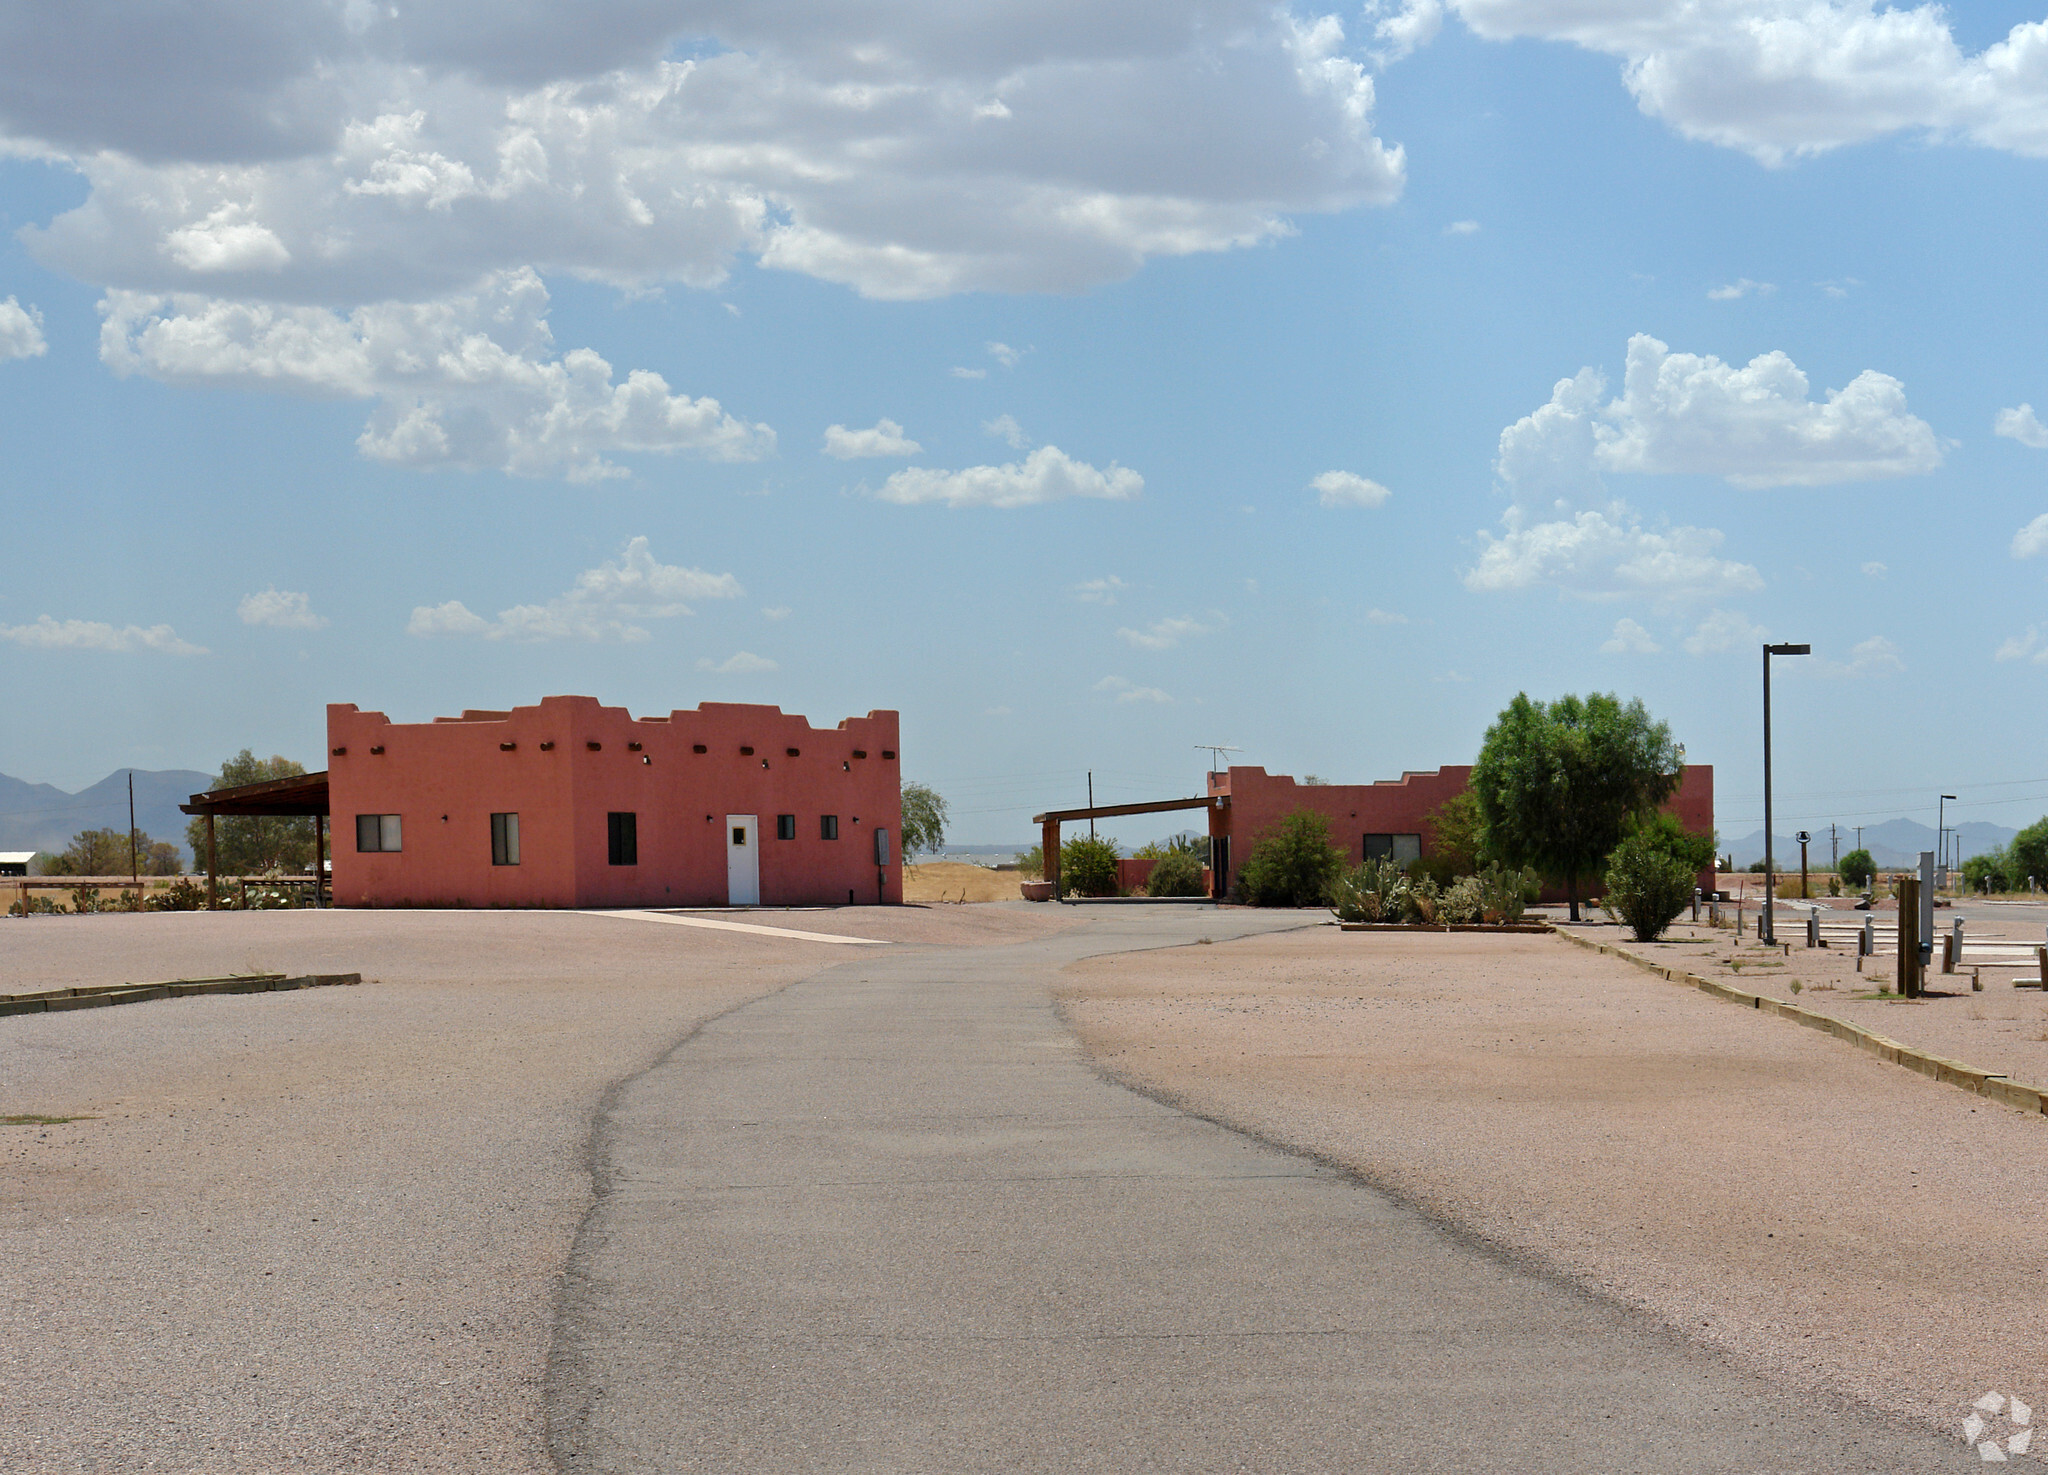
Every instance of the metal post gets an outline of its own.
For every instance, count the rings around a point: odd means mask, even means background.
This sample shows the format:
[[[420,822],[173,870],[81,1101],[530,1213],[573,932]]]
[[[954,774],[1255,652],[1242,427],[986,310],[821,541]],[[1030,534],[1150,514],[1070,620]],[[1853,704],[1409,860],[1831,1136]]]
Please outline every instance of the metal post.
[[[129,835],[131,858],[131,884],[139,890],[139,865],[133,789],[133,772],[131,768],[127,776],[128,811],[130,820]]]
[[[1809,839],[1808,832],[1801,830],[1799,834],[1801,861],[1800,875],[1801,879],[1800,895],[1802,900],[1811,899],[1808,881],[1808,849]]]
[[[1931,961],[1933,946],[1934,857],[1932,852],[1921,852],[1919,871],[1920,886],[1919,893],[1917,938],[1923,978],[1927,964]]]
[[[316,909],[325,905],[326,868],[325,857],[325,826],[326,816],[315,814],[316,829],[315,880],[314,903]]]
[[[1094,807],[1094,800],[1092,784],[1092,771],[1089,771],[1087,777],[1087,788],[1088,806],[1092,811]],[[1092,841],[1096,836],[1095,821],[1092,812],[1089,820],[1089,836]]]
[[[1940,852],[1939,862],[1945,880],[1945,873],[1948,866],[1949,848],[1946,837],[1947,833],[1945,825],[1945,803],[1958,796],[1944,795],[1939,796],[1938,809],[1938,845]]]
[[[1765,837],[1765,887],[1759,926],[1759,940],[1767,944],[1775,943],[1773,905],[1773,896],[1775,879],[1773,841],[1770,662],[1772,655],[1808,655],[1811,648],[1808,644],[1766,644],[1762,647],[1763,673],[1763,730]]]
[[[1866,912],[1864,919],[1862,932],[1859,944],[1859,956],[1874,956],[1874,917]]]
[[[209,808],[206,815],[207,910],[218,910],[217,875],[216,823],[214,812]]]

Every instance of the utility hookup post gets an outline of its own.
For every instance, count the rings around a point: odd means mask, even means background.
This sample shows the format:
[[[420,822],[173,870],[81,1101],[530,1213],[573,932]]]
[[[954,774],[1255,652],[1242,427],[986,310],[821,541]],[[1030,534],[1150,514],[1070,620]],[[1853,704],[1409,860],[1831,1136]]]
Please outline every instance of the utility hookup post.
[[[1797,833],[1796,838],[1800,846],[1801,854],[1801,866],[1800,870],[1801,880],[1800,894],[1802,901],[1810,898],[1808,880],[1808,846],[1811,838],[1809,832],[1802,830]]]
[[[1932,851],[1924,851],[1919,853],[1919,883],[1917,940],[1920,975],[1923,979],[1932,954],[1934,923],[1933,917],[1935,858]]]
[[[1901,997],[1918,997],[1921,972],[1920,940],[1918,936],[1921,884],[1917,877],[1901,875],[1896,880],[1898,906],[1896,976],[1895,987]]]

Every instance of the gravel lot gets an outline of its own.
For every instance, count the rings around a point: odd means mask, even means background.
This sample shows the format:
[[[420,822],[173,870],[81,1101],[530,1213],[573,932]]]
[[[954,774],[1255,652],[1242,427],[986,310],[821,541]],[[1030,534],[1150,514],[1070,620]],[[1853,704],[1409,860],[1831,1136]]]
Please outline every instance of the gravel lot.
[[[561,1268],[591,1195],[584,1153],[594,1113],[610,1085],[650,1064],[708,1017],[846,959],[847,948],[577,914],[336,912],[110,915],[0,922],[0,991],[245,971],[362,972],[363,987],[193,999],[0,1020],[0,1113],[80,1117],[54,1125],[0,1126],[0,1372],[10,1395],[0,1416],[0,1469],[30,1471],[547,1471],[539,1398]],[[1064,922],[1020,907],[759,914],[750,920],[908,942],[1001,942]]]
[[[1878,1061],[1812,1031],[1728,1005],[1547,937],[1343,933],[1327,929],[1074,964],[1063,978],[1062,1009],[1107,1071],[1165,1099],[1345,1167],[1455,1225],[1637,1307],[1791,1385],[1842,1395],[1954,1434],[1970,1400],[1993,1388],[2048,1406],[2048,1331],[2040,1294],[2048,1264],[2048,1124]]]

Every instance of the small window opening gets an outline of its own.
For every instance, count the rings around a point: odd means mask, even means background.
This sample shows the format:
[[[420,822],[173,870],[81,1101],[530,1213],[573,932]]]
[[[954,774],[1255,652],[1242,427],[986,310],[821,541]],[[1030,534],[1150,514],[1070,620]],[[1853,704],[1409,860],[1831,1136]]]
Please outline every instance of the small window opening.
[[[492,862],[494,866],[519,866],[519,817],[516,812],[494,813],[490,816],[491,830]]]
[[[779,814],[777,818],[777,840],[792,840],[796,838],[797,817],[793,814]]]
[[[632,812],[612,812],[607,815],[608,831],[608,864],[615,866],[637,866],[637,814]]]
[[[839,819],[837,815],[821,815],[820,820],[820,831],[821,839],[829,841],[837,840],[839,836]]]

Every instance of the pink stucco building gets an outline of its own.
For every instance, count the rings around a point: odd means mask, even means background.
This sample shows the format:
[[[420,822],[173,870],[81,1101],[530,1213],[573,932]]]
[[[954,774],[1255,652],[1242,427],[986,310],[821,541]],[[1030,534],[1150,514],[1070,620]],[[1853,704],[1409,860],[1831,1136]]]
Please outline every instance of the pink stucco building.
[[[328,706],[328,799],[334,828],[333,897],[342,906],[561,907],[896,904],[902,902],[898,713],[878,710],[822,730],[773,706],[713,703],[641,719],[589,697],[556,696],[529,706],[406,725],[346,703]]]
[[[1309,808],[1329,820],[1332,842],[1344,848],[1352,865],[1380,855],[1406,862],[1434,852],[1429,815],[1469,786],[1471,765],[1448,765],[1432,772],[1408,772],[1399,779],[1359,785],[1305,785],[1288,776],[1270,775],[1261,767],[1235,767],[1208,776],[1208,794],[1227,801],[1209,808],[1212,855],[1218,870],[1218,894],[1226,895],[1253,843],[1295,811]],[[1713,829],[1713,766],[1686,765],[1678,790],[1664,806],[1690,831],[1703,834]],[[1700,883],[1704,890],[1713,887],[1712,872],[1705,872]]]

